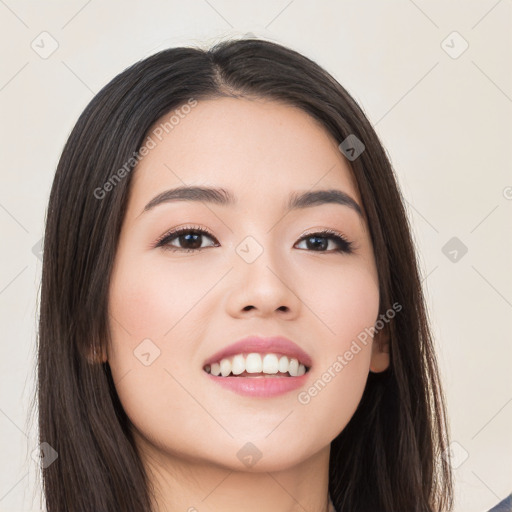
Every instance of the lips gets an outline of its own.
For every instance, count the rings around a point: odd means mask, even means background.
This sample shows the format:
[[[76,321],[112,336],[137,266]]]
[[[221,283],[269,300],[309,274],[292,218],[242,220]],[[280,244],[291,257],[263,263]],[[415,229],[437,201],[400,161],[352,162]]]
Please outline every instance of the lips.
[[[295,343],[285,337],[279,336],[268,337],[248,336],[220,350],[209,357],[203,364],[204,368],[227,358],[240,354],[258,353],[260,354],[277,353],[288,357],[297,359],[299,362],[309,369],[312,365],[312,360],[308,353],[307,353]]]
[[[215,386],[220,386],[232,393],[251,399],[270,399],[288,394],[304,386],[309,379],[311,374],[309,370],[312,365],[312,359],[303,349],[289,339],[279,336],[264,338],[256,336],[248,336],[222,349],[209,357],[203,364],[203,370],[207,379]],[[242,372],[241,360],[245,360],[245,370],[249,366],[250,372]],[[261,362],[263,373],[258,374],[258,369]],[[218,375],[219,369],[223,375]],[[287,369],[288,373],[282,374]],[[235,373],[231,374],[232,369]]]

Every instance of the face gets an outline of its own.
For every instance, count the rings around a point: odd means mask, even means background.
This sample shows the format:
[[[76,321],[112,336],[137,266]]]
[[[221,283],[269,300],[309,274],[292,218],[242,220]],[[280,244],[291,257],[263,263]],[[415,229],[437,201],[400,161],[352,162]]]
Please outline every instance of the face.
[[[106,354],[121,403],[133,425],[134,436],[141,449],[164,460],[199,461],[227,468],[244,468],[236,453],[250,441],[263,454],[253,471],[271,471],[292,466],[327,448],[351,418],[361,398],[371,364],[379,366],[385,358],[370,337],[349,359],[344,356],[361,333],[373,326],[378,318],[379,293],[378,278],[370,237],[356,183],[337,143],[320,124],[299,109],[269,100],[225,98],[198,102],[168,133],[164,133],[135,168],[110,286],[109,308],[112,338]],[[223,348],[249,335],[287,337],[311,357],[311,366],[296,389],[269,397],[244,396],[213,381],[203,368],[206,360]],[[165,201],[146,208],[153,198],[166,191],[180,186],[222,187],[236,198],[233,204],[188,200]],[[333,202],[286,210],[290,194],[333,189],[343,192],[362,208],[362,216],[354,207]],[[168,234],[179,228],[188,228],[192,233]],[[327,229],[337,233],[312,236]]]

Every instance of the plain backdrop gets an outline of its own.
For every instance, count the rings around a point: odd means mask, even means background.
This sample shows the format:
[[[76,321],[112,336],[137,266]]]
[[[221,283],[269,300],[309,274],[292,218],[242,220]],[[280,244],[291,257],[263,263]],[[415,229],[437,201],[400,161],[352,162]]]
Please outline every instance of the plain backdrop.
[[[374,125],[389,154],[405,198],[421,262],[423,279],[448,402],[452,441],[452,460],[456,481],[456,512],[480,512],[488,509],[512,491],[512,385],[511,380],[512,244],[511,240],[512,180],[510,152],[512,129],[511,25],[512,4],[510,0],[455,1],[397,0],[345,1],[267,0],[261,1],[207,0],[182,1],[60,0],[41,2],[0,0],[0,39],[2,56],[0,74],[1,141],[0,222],[2,233],[0,279],[1,334],[0,357],[0,511],[40,511],[38,466],[31,456],[38,443],[35,418],[27,415],[34,393],[37,304],[41,274],[40,247],[49,192],[61,150],[77,118],[96,92],[127,66],[162,49],[174,46],[206,45],[249,33],[293,47],[326,68],[358,101]]]

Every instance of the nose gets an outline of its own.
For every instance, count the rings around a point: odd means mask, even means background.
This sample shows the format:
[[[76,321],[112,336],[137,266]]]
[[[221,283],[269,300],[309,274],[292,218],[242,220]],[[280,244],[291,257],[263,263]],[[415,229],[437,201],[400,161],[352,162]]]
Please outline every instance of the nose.
[[[294,282],[293,271],[287,263],[282,255],[268,247],[264,247],[258,257],[253,261],[244,257],[243,251],[234,255],[234,267],[231,273],[233,279],[230,283],[226,306],[230,316],[247,318],[248,316],[269,317],[277,314],[281,319],[292,320],[298,316],[303,303],[299,297],[300,291],[294,289]]]

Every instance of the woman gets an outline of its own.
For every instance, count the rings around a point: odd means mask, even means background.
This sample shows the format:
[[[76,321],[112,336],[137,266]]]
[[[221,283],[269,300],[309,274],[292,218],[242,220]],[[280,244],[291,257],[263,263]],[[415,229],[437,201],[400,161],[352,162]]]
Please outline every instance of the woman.
[[[401,195],[384,149],[362,110],[339,83],[310,59],[275,43],[250,39],[220,43],[211,49],[177,48],[162,51],[126,69],[96,95],[79,119],[62,153],[51,192],[44,245],[39,342],[39,437],[59,454],[42,472],[48,511],[306,510],[311,511],[446,511],[452,508],[451,472],[444,453],[448,445],[443,399],[413,245]]]

